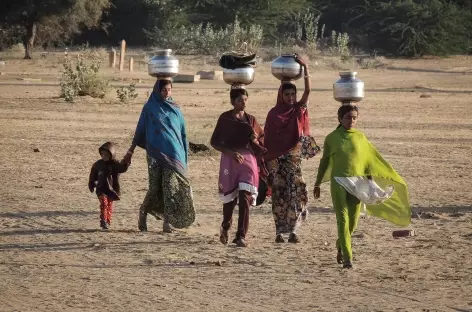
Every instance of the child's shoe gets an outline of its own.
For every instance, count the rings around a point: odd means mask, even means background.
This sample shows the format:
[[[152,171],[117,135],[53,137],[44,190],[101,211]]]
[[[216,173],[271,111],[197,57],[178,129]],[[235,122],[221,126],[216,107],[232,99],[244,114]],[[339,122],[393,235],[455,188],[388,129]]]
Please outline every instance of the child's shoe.
[[[100,220],[100,227],[105,230],[108,230],[109,228],[109,224],[104,221],[106,220]]]

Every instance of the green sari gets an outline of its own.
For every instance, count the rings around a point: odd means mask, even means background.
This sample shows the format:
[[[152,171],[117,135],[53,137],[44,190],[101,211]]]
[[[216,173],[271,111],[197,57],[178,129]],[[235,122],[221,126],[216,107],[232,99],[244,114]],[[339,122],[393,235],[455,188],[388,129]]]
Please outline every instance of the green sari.
[[[385,188],[389,185],[393,185],[395,190],[391,198],[380,204],[366,206],[368,214],[384,219],[398,226],[406,226],[410,224],[411,220],[411,208],[409,202],[407,185],[403,179],[379,153],[373,145],[368,140],[363,133],[355,129],[347,130],[341,126],[327,136],[323,148],[323,156],[321,160],[317,177],[316,185],[329,181],[337,183],[333,177],[360,177],[370,175],[381,188]]]

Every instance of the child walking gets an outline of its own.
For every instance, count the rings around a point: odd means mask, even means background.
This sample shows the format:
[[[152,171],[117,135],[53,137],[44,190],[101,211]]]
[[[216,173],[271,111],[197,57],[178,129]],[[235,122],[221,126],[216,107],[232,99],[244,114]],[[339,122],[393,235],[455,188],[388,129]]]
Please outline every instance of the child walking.
[[[359,220],[361,204],[360,198],[367,207],[367,212],[371,215],[381,218],[400,226],[405,226],[410,223],[411,215],[411,209],[409,203],[407,185],[401,177],[378,152],[361,131],[355,129],[359,115],[357,106],[349,105],[342,105],[338,111],[339,126],[325,138],[323,156],[320,162],[318,173],[314,188],[314,198],[320,198],[320,183],[331,181],[331,195],[336,215],[338,234],[336,245],[338,251],[337,262],[345,268],[352,268],[351,236],[355,229]],[[368,191],[362,192],[362,188]]]
[[[94,163],[91,170],[89,180],[89,189],[91,193],[95,190],[100,203],[100,227],[103,229],[108,229],[111,223],[111,220],[113,208],[113,202],[119,200],[120,192],[119,177],[120,173],[126,172],[130,164],[123,161],[117,161],[115,158],[115,148],[114,144],[110,142],[105,142],[99,149],[101,159]]]

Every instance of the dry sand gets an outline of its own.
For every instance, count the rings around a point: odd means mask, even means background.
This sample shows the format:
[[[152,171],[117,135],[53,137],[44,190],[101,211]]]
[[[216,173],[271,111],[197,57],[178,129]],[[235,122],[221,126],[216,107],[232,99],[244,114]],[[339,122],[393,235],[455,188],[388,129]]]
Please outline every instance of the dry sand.
[[[191,228],[171,234],[161,233],[162,222],[150,218],[148,233],[137,232],[137,211],[147,189],[147,176],[144,151],[137,151],[129,172],[122,175],[122,200],[116,204],[110,231],[99,230],[98,200],[87,189],[88,173],[93,162],[98,159],[98,146],[109,139],[117,142],[120,157],[126,152],[151,81],[142,67],[134,74],[104,71],[109,78],[115,77],[115,83],[129,83],[130,79],[140,80],[139,97],[130,104],[119,104],[114,90],[105,100],[82,98],[72,105],[58,98],[59,88],[56,84],[60,68],[57,59],[29,61],[7,59],[0,81],[0,208],[0,311],[302,311],[472,311],[472,195],[469,184],[472,179],[472,57],[408,61],[396,60],[383,69],[359,70],[359,77],[366,82],[366,99],[362,102],[359,126],[408,183],[413,208],[420,218],[414,218],[410,227],[416,231],[416,238],[392,239],[393,226],[375,217],[361,220],[353,242],[355,270],[343,270],[335,262],[336,223],[331,205],[328,185],[322,185],[322,199],[309,201],[310,217],[300,231],[301,244],[274,244],[274,227],[269,202],[251,210],[249,248],[241,249],[219,244],[218,233],[222,207],[217,196],[218,154],[191,155],[189,164],[198,218]],[[174,97],[181,103],[188,125],[188,136],[192,142],[207,144],[219,114],[230,108],[227,86],[221,81],[203,81],[193,84],[174,84]],[[312,68],[313,89],[309,109],[313,134],[320,143],[335,128],[337,104],[332,98],[331,87],[338,71],[326,68]],[[267,112],[275,102],[277,82],[270,74],[269,63],[258,67],[256,82],[250,86],[249,111],[263,123]],[[201,69],[217,69],[215,65],[199,63],[199,58],[183,59],[185,73],[194,73]],[[319,157],[304,163],[304,173],[311,191],[319,161]],[[43,79],[38,83],[19,80],[26,77]]]

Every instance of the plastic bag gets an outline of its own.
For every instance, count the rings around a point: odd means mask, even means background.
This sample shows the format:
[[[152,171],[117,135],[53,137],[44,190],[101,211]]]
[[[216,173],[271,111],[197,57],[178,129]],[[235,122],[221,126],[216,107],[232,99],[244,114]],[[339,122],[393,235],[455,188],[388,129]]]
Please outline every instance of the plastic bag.
[[[376,205],[381,203],[389,199],[392,195],[394,191],[394,185],[388,185],[384,190],[373,180],[369,180],[364,177],[335,177],[335,180],[342,186],[351,194],[356,197],[362,202],[368,205]]]

